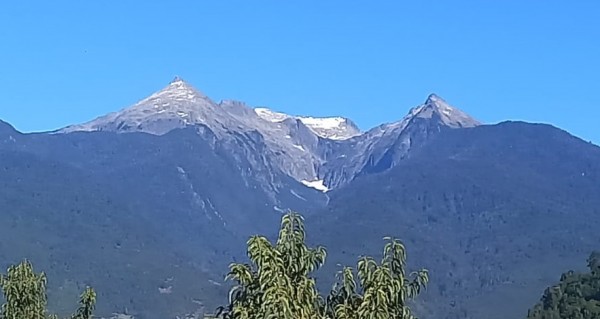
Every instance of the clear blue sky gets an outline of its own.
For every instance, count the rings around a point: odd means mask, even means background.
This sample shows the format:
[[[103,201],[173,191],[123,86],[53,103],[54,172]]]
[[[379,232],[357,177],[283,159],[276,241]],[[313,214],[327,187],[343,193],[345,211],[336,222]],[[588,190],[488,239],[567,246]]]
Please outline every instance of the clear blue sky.
[[[552,123],[596,144],[600,144],[600,104],[596,98],[600,92],[600,0],[549,0],[327,1],[319,0],[203,1],[199,0],[139,1],[49,1],[3,0],[0,5],[0,117],[23,131],[48,130],[87,120],[129,105],[166,85],[175,75],[179,75],[215,100],[233,99],[290,113],[316,115],[343,115],[351,118],[364,129],[398,119],[433,92],[482,121],[491,123],[512,119]]]

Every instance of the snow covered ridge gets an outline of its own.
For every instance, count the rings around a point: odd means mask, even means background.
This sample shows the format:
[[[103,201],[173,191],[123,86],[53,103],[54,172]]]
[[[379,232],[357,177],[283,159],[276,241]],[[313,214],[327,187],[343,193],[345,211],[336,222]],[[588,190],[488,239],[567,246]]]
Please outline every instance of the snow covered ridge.
[[[294,116],[279,112],[277,112],[267,108],[260,107],[254,109],[255,113],[261,118],[269,122],[278,123],[286,120],[287,119],[295,119],[299,120],[316,134],[321,137],[336,140],[344,140],[361,134],[361,132],[356,125],[346,118],[340,117],[320,117],[298,116]]]

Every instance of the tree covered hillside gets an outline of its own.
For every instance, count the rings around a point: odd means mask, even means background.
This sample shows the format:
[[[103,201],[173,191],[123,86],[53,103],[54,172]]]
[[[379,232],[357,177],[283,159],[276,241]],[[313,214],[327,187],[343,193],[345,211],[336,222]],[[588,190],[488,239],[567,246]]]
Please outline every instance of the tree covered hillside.
[[[576,273],[572,271],[563,274],[558,284],[546,289],[540,302],[531,309],[527,317],[529,319],[596,319],[600,318],[600,252],[596,251],[590,255],[588,261],[589,273]]]
[[[435,137],[388,172],[363,176],[345,188],[329,192],[330,200],[327,209],[307,217],[307,224],[316,232],[318,242],[336,249],[331,251],[329,265],[346,264],[362,253],[373,254],[378,252],[379,233],[399,235],[409,247],[416,266],[426,266],[431,272],[431,284],[424,298],[426,314],[434,318],[457,319],[473,318],[502,319],[521,316],[537,300],[536,295],[562,272],[588,256],[600,244],[600,148],[550,126],[514,122],[449,131]],[[322,276],[326,280],[331,269],[327,269]]]
[[[216,314],[209,315],[196,311],[189,314],[184,318],[261,319],[269,318],[288,319],[413,319],[417,318],[412,310],[413,300],[424,292],[429,282],[429,272],[425,269],[408,272],[406,249],[402,242],[386,236],[381,260],[361,255],[355,267],[341,265],[335,277],[333,286],[326,294],[319,291],[314,274],[326,262],[327,250],[324,246],[309,247],[306,242],[306,235],[303,217],[296,213],[290,212],[283,216],[277,240],[273,243],[263,236],[253,235],[247,242],[248,263],[231,263],[227,277],[235,283],[230,291],[227,305],[218,308]],[[560,283],[546,290],[540,302],[529,311],[527,319],[600,319],[600,252],[593,252],[588,259],[589,273],[580,274],[570,271],[562,275]],[[50,314],[47,308],[46,285],[46,273],[35,273],[31,263],[26,260],[18,265],[9,267],[6,275],[0,275],[0,285],[5,299],[0,319],[58,319],[58,315]],[[96,304],[96,292],[87,286],[80,296],[80,306],[69,319],[92,319]],[[116,314],[116,319],[124,316]]]

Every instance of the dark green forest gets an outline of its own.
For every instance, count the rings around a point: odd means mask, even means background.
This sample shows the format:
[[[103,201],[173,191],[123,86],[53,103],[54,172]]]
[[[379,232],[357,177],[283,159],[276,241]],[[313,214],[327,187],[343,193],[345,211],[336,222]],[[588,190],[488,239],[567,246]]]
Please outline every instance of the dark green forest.
[[[540,302],[530,310],[527,318],[534,319],[560,319],[564,318],[575,319],[600,319],[600,252],[593,252],[588,259],[589,273],[576,273],[572,271],[567,272],[562,275],[559,283],[546,289]]]
[[[231,263],[226,278],[233,282],[228,301],[211,315],[204,315],[204,318],[247,319],[279,318],[284,319],[397,319],[412,319],[417,317],[411,310],[411,304],[426,288],[429,281],[428,269],[410,271],[407,264],[406,248],[400,240],[385,236],[381,259],[368,256],[359,257],[356,265],[340,267],[335,276],[336,282],[326,295],[318,291],[314,272],[325,263],[327,251],[323,246],[309,247],[306,242],[306,235],[303,217],[295,212],[289,212],[282,217],[280,230],[276,242],[272,243],[264,236],[254,235],[247,242],[248,263]],[[527,318],[536,319],[600,319],[600,252],[593,252],[588,259],[589,273],[566,272],[562,275],[558,284],[546,289],[539,303],[530,309]],[[5,275],[0,275],[0,284],[4,297],[1,319],[58,319],[57,315],[51,314],[47,309],[46,285],[48,281],[44,272],[36,273],[30,261],[26,260],[10,267]],[[96,304],[96,292],[88,286],[79,297],[79,306],[69,318],[74,319],[94,318],[93,312]]]

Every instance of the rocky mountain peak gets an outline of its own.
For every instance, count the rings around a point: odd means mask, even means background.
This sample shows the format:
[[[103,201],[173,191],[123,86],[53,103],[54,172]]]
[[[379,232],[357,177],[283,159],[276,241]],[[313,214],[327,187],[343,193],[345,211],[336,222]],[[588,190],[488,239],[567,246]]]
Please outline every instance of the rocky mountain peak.
[[[216,103],[181,78],[176,76],[167,86],[129,107],[97,118],[89,122],[65,128],[58,133],[81,131],[144,132],[160,136],[176,129],[200,125],[206,126],[232,154],[236,153],[240,159],[248,157],[253,170],[265,163],[299,181],[313,181],[307,186],[319,189],[313,182],[320,181],[330,189],[347,183],[355,176],[366,170],[383,170],[391,167],[408,153],[414,144],[422,143],[441,126],[456,128],[476,126],[480,123],[434,94],[430,95],[424,103],[412,109],[401,121],[380,126],[364,133],[349,119],[337,116],[329,117],[316,117],[291,115],[263,107],[253,108],[240,101],[226,100]]]
[[[408,116],[410,117],[429,118],[435,117],[440,119],[443,124],[453,128],[468,127],[472,127],[480,125],[481,123],[466,113],[459,109],[452,106],[439,96],[432,93],[428,97],[424,103],[412,109]]]
[[[169,83],[171,84],[181,82],[185,82],[181,77],[177,76],[175,76],[173,80]]]
[[[220,119],[222,123],[229,122],[222,117],[228,117],[226,112],[220,112],[216,104],[210,100],[207,96],[179,77],[175,77],[167,86],[136,103],[119,111],[102,116],[84,124],[74,125],[64,128],[59,132],[66,133],[76,131],[102,131],[133,132],[138,131],[161,135],[174,129],[196,124],[209,124]]]
[[[336,157],[328,157],[326,162],[320,171],[324,177],[325,185],[332,189],[348,183],[361,174],[379,173],[387,170],[395,166],[407,157],[415,147],[425,145],[431,137],[439,133],[442,127],[454,129],[477,126],[479,122],[464,112],[450,105],[443,99],[435,94],[430,94],[424,103],[412,108],[405,117],[398,121],[378,126],[344,144],[335,145],[332,153],[343,154]]]
[[[148,99],[159,97],[166,98],[170,98],[178,100],[186,100],[184,99],[192,100],[198,98],[207,99],[206,95],[184,80],[177,75],[167,86],[147,98]]]
[[[436,103],[436,102],[440,102],[447,103],[441,97],[434,93],[430,93],[432,94],[429,94],[425,102],[425,104]]]

